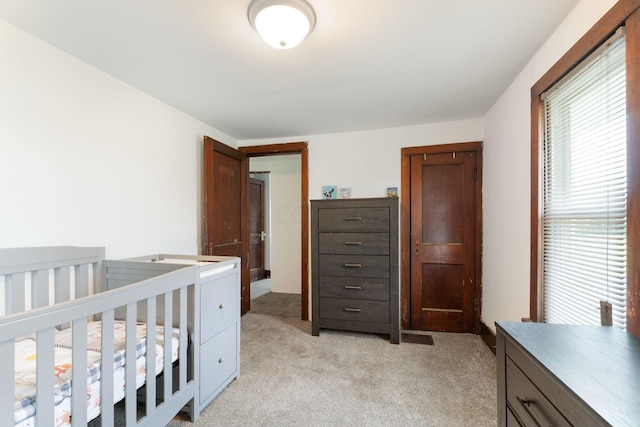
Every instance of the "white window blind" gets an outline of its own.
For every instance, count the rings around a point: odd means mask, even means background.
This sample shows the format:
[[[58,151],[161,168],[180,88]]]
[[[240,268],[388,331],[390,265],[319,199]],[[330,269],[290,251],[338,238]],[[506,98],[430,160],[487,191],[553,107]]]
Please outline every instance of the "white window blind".
[[[544,116],[543,169],[542,265],[543,307],[544,322],[599,325],[601,321],[600,312],[600,301],[607,301],[612,305],[613,325],[624,330],[626,326],[626,216],[627,208],[626,105],[625,37],[623,28],[603,46],[588,58],[574,71],[542,96]]]

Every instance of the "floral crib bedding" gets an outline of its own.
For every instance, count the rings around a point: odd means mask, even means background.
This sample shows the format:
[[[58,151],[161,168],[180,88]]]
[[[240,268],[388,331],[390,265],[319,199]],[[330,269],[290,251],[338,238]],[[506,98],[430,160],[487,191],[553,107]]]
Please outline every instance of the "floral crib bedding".
[[[36,343],[35,334],[18,338],[15,344],[16,351],[15,372],[15,425],[21,427],[35,426],[36,356]],[[71,347],[72,337],[71,328],[55,332],[55,376],[54,389],[56,426],[71,426],[71,382],[72,352]],[[88,322],[87,355],[87,420],[95,419],[100,413],[100,368],[101,346],[101,325],[99,321]],[[124,321],[114,321],[114,402],[120,401],[125,396],[125,353],[126,337]],[[146,339],[147,325],[139,322],[136,326],[136,388],[140,388],[145,383],[146,361]],[[162,373],[164,364],[162,348],[164,344],[164,327],[157,325],[156,329],[155,374]],[[176,361],[178,356],[178,347],[179,329],[172,328],[172,362]]]

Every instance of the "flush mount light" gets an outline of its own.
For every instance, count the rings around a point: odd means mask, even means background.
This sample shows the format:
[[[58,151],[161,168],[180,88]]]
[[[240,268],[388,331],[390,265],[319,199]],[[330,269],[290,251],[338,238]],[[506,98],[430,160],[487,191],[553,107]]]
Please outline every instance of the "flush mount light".
[[[248,17],[252,26],[269,45],[279,49],[289,49],[298,45],[313,29],[315,25],[315,13],[310,4],[305,0],[253,0],[248,9]]]

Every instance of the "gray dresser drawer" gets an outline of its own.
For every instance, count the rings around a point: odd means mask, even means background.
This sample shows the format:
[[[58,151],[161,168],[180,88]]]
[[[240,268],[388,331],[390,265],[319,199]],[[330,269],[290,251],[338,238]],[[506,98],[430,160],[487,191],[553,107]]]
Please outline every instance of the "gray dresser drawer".
[[[349,299],[365,299],[383,301],[389,301],[389,279],[383,278],[338,277],[328,276],[319,276],[319,293],[320,297],[348,298]]]
[[[355,300],[351,299],[331,298],[321,298],[320,309],[320,319],[331,319],[353,321],[369,323],[389,323],[389,303],[385,301]]]
[[[389,256],[351,255],[319,255],[319,272],[320,276],[338,276],[361,277],[376,277],[389,278]]]
[[[342,230],[347,231],[359,231],[361,230],[374,231],[378,230],[383,231],[389,230],[389,208],[366,208],[352,207],[350,208],[324,208],[319,210],[318,215],[318,226],[320,231],[338,231]]]
[[[517,419],[521,420],[523,425],[558,426],[572,426],[546,397],[528,378],[508,356],[506,359],[506,375],[507,387],[506,391],[507,405]]]
[[[237,277],[233,275],[228,276],[201,286],[201,324],[206,326],[202,328],[201,337],[201,343],[204,343],[230,325],[237,321],[239,317],[239,309],[237,299]]]
[[[319,233],[318,240],[320,254],[357,254],[380,255],[389,255],[389,232],[363,233],[324,233]]]
[[[229,377],[236,374],[238,352],[237,341],[237,329],[238,325],[237,323],[230,326],[201,346],[200,377],[200,403],[204,403]]]

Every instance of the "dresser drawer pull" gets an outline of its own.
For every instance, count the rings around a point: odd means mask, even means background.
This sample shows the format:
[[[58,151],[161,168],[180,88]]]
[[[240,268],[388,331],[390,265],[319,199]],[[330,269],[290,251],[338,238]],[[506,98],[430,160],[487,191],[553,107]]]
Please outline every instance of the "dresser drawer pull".
[[[344,311],[351,312],[360,312],[363,310],[360,308],[351,308],[348,307],[344,308]]]
[[[345,289],[354,290],[362,290],[362,286],[352,285],[345,285],[344,287]]]
[[[353,241],[355,242],[344,242],[344,245],[349,246],[361,246],[362,244],[362,242],[357,242]]]
[[[534,401],[526,399],[527,398],[523,399],[521,398],[516,396],[516,398],[521,405],[525,412],[529,415],[536,425],[536,426],[541,427],[541,425],[533,414],[530,410],[529,407],[535,403]],[[550,426],[552,424],[546,424]]]
[[[218,361],[219,364],[224,363],[224,358],[222,357],[220,357]]]
[[[343,219],[346,221],[361,221],[362,219],[362,217],[361,216],[358,216],[354,217],[347,217]]]
[[[224,303],[220,303],[219,305],[219,309],[223,309],[225,308],[225,304]]]
[[[362,268],[362,264],[356,263],[346,263],[345,262],[344,267],[349,268]]]

